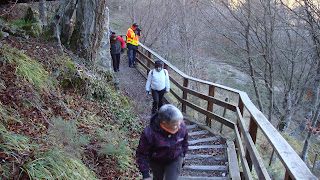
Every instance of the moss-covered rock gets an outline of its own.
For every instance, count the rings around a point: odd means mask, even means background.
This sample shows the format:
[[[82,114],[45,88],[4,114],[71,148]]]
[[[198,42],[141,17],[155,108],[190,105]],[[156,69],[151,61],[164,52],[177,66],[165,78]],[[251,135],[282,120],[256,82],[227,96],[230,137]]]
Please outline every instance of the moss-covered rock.
[[[41,33],[41,26],[39,24],[35,23],[29,23],[31,24],[26,24],[22,25],[21,29],[22,28],[24,31],[25,29],[26,34],[32,37],[39,37]]]
[[[27,11],[23,19],[24,19],[25,22],[29,23],[33,23],[38,22],[38,21],[35,16],[35,12],[33,11],[31,7],[28,7]]]
[[[44,27],[42,35],[42,39],[43,38],[50,41],[57,41],[57,39],[55,33],[55,29],[57,28],[55,28],[53,23],[50,24]]]

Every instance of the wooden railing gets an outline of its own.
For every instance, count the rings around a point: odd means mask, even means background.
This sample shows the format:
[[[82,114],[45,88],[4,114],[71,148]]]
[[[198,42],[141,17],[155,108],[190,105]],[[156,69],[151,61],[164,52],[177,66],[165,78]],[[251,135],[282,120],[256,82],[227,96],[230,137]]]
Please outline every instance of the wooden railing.
[[[253,179],[252,174],[253,167],[259,180],[267,179],[271,179],[267,171],[263,161],[258,152],[256,145],[258,130],[262,131],[261,136],[269,142],[270,146],[277,155],[285,169],[284,180],[295,179],[300,180],[304,179],[308,180],[317,179],[294,150],[261,112],[256,107],[251,101],[246,93],[238,90],[221,85],[191,77],[187,75],[174,66],[169,62],[147,47],[140,43],[136,60],[139,64],[139,71],[147,77],[148,72],[154,67],[154,63],[157,59],[163,61],[164,67],[169,71],[172,87],[170,91],[173,96],[181,105],[182,112],[188,114],[187,107],[203,115],[206,123],[210,128],[213,121],[217,121],[223,125],[229,127],[231,132],[233,131],[233,140],[237,149],[238,162],[241,166],[242,172],[242,177],[246,179]],[[224,117],[226,110],[233,113],[234,120]],[[223,116],[214,111],[214,107],[221,107],[224,111]],[[194,101],[199,101],[203,103],[195,104]],[[188,96],[192,96],[190,101]],[[227,98],[230,101],[226,102]],[[204,88],[206,91],[202,92]],[[196,88],[200,86],[202,88]]]

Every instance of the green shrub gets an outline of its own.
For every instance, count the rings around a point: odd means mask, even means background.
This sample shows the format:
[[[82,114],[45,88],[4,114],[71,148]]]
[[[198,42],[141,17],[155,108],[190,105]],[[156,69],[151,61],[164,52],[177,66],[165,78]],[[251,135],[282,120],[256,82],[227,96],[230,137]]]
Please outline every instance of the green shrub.
[[[31,179],[51,179],[64,180],[66,179],[93,180],[97,179],[92,173],[80,160],[68,157],[63,151],[56,150],[52,150],[40,155],[33,161],[28,162],[24,166],[25,171],[26,171]]]
[[[66,151],[71,153],[75,155],[80,155],[81,153],[79,150],[82,148],[80,147],[89,143],[89,139],[87,135],[79,133],[77,129],[77,122],[74,120],[70,120],[68,121],[64,120],[60,117],[55,117],[57,118],[52,118],[54,124],[49,130],[51,136],[54,137],[58,145],[62,146],[62,148]]]

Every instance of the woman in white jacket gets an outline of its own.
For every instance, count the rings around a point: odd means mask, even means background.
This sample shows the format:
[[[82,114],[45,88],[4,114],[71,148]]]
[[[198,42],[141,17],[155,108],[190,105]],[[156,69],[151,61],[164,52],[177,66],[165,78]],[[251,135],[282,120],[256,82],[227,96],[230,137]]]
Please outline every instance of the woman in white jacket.
[[[163,65],[162,61],[156,61],[155,64],[155,69],[151,70],[148,75],[148,78],[146,84],[146,92],[150,94],[150,86],[153,99],[153,101],[152,114],[153,114],[158,111],[163,104],[163,97],[165,93],[170,91],[170,84],[168,71],[162,67]]]

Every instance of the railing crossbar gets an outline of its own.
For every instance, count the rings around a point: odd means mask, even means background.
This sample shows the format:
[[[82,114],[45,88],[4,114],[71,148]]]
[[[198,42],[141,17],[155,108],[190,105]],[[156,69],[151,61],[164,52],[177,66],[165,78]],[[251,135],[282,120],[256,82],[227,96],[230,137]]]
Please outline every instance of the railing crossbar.
[[[242,133],[245,140],[244,142],[245,142],[247,149],[248,150],[252,161],[254,161],[255,166],[254,167],[260,180],[271,180],[263,163],[263,161],[259,155],[258,150],[257,150],[253,141],[245,124],[240,111],[238,107],[237,110],[237,114],[238,120],[240,127]]]

